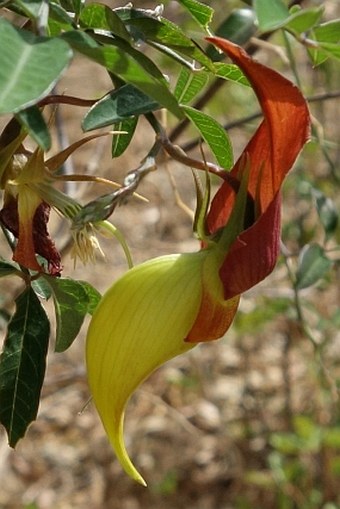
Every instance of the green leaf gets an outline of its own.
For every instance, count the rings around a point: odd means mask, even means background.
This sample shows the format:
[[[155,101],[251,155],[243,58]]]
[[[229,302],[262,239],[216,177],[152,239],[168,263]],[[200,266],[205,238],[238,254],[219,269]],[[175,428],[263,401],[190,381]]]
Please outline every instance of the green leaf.
[[[29,424],[34,420],[37,414],[41,389],[45,372],[46,358],[50,328],[48,318],[32,288],[27,288],[16,300],[16,310],[9,324],[3,351],[0,357],[0,421],[6,427],[10,446],[14,447],[19,439],[23,437]]]
[[[27,16],[34,19],[40,31],[46,29],[48,20],[49,12],[49,2],[46,0],[15,0],[14,5],[18,6],[23,12]]]
[[[70,346],[78,334],[90,305],[88,292],[85,288],[83,283],[67,278],[54,278],[50,276],[43,275],[51,288],[54,302],[56,317],[56,341],[55,352],[63,352]]]
[[[38,296],[39,297],[45,300],[49,300],[52,294],[52,292],[51,288],[44,277],[38,277],[38,278],[32,281],[31,280],[31,285],[35,292]]]
[[[74,24],[75,24],[73,19],[63,7],[57,3],[52,1],[49,2],[50,12],[50,18],[49,23],[51,22],[51,18],[60,25],[64,28],[68,27],[68,29],[71,29]]]
[[[186,68],[182,67],[179,75],[174,93],[176,98],[180,104],[189,104],[201,91],[207,83],[209,79],[209,74],[205,71],[197,71],[193,72]]]
[[[339,215],[336,207],[333,200],[323,194],[320,190],[316,189],[312,189],[312,193],[314,196],[316,202],[316,206],[319,217],[326,234],[326,238],[328,238],[336,231],[339,221]]]
[[[296,288],[300,290],[308,287],[314,284],[324,276],[332,266],[332,261],[326,256],[323,248],[317,244],[307,244],[302,250],[299,257],[298,266],[296,274]]]
[[[322,49],[322,44],[328,43],[335,45],[335,50],[337,49],[337,45],[340,40],[340,20],[338,19],[325,23],[321,24],[313,29],[312,34],[313,38],[320,44],[318,49],[314,49],[310,48],[309,53],[314,65],[319,65],[325,61],[330,56],[327,48]]]
[[[19,269],[19,268],[16,264],[9,262],[6,261],[2,259],[0,259],[0,278],[20,272]]]
[[[73,9],[77,17],[81,14],[83,7],[84,9],[85,1],[87,0],[72,0]]]
[[[319,42],[319,47],[321,51],[321,53],[324,53],[324,55],[338,59],[340,59],[340,44],[336,43],[331,43]]]
[[[98,304],[102,297],[100,293],[100,292],[89,283],[85,281],[78,280],[77,282],[82,285],[87,294],[88,300],[87,312],[91,315],[93,314]]]
[[[324,8],[322,6],[320,7],[300,10],[290,16],[285,24],[285,28],[290,30],[299,34],[306,32],[318,24],[324,12]]]
[[[82,127],[84,131],[88,131],[102,127],[108,126],[134,116],[150,112],[160,108],[159,103],[155,101],[135,87],[129,84],[127,84],[111,92],[92,106],[85,116],[82,123]]]
[[[320,26],[315,27],[313,32],[315,37],[317,41],[332,43],[338,43],[340,40],[340,19],[336,19],[319,25]]]
[[[212,8],[196,0],[178,0],[179,3],[189,11],[191,15],[201,27],[208,31],[209,24],[211,23],[213,17],[214,11]]]
[[[81,13],[80,22],[87,27],[90,28],[107,30],[119,37],[128,41],[130,41],[131,37],[120,17],[116,14],[114,10],[103,4],[96,3],[92,3],[85,6]]]
[[[214,65],[217,78],[218,77],[228,80],[241,84],[245,86],[250,86],[249,82],[242,72],[237,66],[233,64],[215,63]]]
[[[241,9],[236,9],[220,24],[216,30],[216,36],[222,37],[240,45],[243,45],[248,42],[250,38],[254,35],[257,29],[256,24],[256,17],[254,12],[252,9],[245,8]],[[217,61],[222,59],[225,55],[217,50],[213,45],[209,45],[207,49],[207,54],[212,60]]]
[[[70,13],[75,13],[76,17],[80,17],[79,16],[84,6],[85,2],[85,0],[59,0],[62,7],[67,11],[72,12]]]
[[[39,108],[35,106],[32,106],[28,108],[17,113],[16,117],[25,128],[29,134],[44,151],[48,151],[51,146],[51,136],[45,121],[41,113]]]
[[[254,0],[254,7],[256,15],[258,20],[258,24],[261,31],[264,32],[276,29],[284,24],[289,16],[289,11],[288,9],[282,0]]]
[[[131,141],[135,131],[138,121],[138,117],[134,117],[127,119],[115,124],[113,130],[126,132],[126,134],[114,134],[112,140],[112,157],[114,158],[118,157],[122,155],[129,145]]]
[[[92,59],[127,82],[130,83],[149,96],[166,108],[176,116],[182,118],[183,114],[175,98],[169,90],[165,80],[158,69],[158,73],[161,78],[157,79],[155,76],[150,74],[151,63],[154,67],[154,75],[157,69],[151,60],[132,48],[127,44],[122,44],[120,48],[105,44],[100,45],[87,34],[76,31],[71,31],[63,34],[63,38],[76,50]],[[133,53],[132,57],[129,53]]]
[[[23,30],[16,30],[6,19],[0,19],[0,40],[1,54],[0,77],[0,114],[16,112],[33,104],[44,96],[48,94],[55,84],[72,57],[72,53],[68,45],[60,39],[50,39],[46,40],[36,37],[32,34]]]
[[[218,163],[222,168],[229,169],[233,163],[233,157],[232,146],[228,136],[224,128],[214,119],[208,115],[189,106],[183,106],[186,115],[196,127],[199,131],[202,137],[209,146]]]
[[[179,53],[197,61],[208,69],[213,71],[213,65],[211,60],[199,46],[182,31],[180,27],[164,18],[155,19],[147,16],[133,17],[127,21],[129,27],[133,27],[133,29],[137,31],[139,42],[142,40],[146,42],[159,44],[158,48],[170,48]]]

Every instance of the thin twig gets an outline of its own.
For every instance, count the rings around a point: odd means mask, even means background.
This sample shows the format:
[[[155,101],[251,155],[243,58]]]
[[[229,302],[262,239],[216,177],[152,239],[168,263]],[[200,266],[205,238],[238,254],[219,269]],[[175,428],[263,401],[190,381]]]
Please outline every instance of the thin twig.
[[[99,99],[83,99],[78,97],[65,95],[61,94],[52,94],[47,96],[40,100],[36,105],[40,107],[53,104],[66,104],[75,106],[86,107],[90,107],[94,105]]]
[[[171,143],[163,127],[158,121],[153,113],[146,114],[146,118],[156,133],[158,143],[162,146],[166,153],[174,159],[188,167],[207,172],[218,176],[228,183],[233,190],[237,193],[239,189],[240,184],[239,180],[229,173],[223,168],[213,163],[192,158],[186,155],[186,153],[178,146]]]

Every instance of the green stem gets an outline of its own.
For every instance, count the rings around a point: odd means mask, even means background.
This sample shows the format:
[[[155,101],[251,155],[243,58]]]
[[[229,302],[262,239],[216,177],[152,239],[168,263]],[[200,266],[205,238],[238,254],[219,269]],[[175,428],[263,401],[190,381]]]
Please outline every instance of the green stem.
[[[123,235],[118,228],[108,221],[102,221],[96,224],[96,226],[98,226],[104,230],[108,231],[107,232],[115,237],[121,245],[123,249],[127,262],[129,270],[130,269],[134,266],[130,250]]]
[[[287,53],[291,68],[293,72],[297,86],[301,89],[302,89],[301,82],[298,72],[296,63],[294,55],[290,41],[288,35],[286,31],[283,31],[283,36],[287,52]]]

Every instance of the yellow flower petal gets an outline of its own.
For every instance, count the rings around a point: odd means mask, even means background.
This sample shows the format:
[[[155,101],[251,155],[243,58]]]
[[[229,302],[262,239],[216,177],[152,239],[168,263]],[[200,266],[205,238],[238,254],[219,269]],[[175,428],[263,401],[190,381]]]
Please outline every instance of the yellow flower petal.
[[[124,412],[128,399],[140,383],[156,368],[168,360],[191,349],[195,344],[184,341],[194,322],[200,306],[202,294],[202,270],[207,251],[195,253],[160,257],[149,261],[128,271],[108,290],[95,312],[89,328],[87,339],[87,366],[89,383],[95,404],[112,445],[125,471],[134,479],[145,486],[145,482],[128,457],[123,440],[123,428]]]

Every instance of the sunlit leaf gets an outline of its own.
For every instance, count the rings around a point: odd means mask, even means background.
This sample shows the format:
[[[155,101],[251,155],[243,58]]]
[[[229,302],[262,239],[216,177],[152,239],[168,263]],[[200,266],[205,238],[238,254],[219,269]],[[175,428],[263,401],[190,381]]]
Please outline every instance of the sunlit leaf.
[[[164,18],[154,18],[147,16],[139,16],[135,17],[132,17],[126,21],[131,28],[132,26],[138,35],[139,41],[151,42],[159,44],[166,48],[170,48],[179,53],[197,61],[208,69],[213,70],[212,63],[210,59],[198,45],[184,33],[182,29],[177,25]]]
[[[9,324],[3,351],[0,357],[0,421],[6,428],[10,446],[14,447],[19,439],[23,437],[29,424],[34,420],[37,414],[41,389],[45,373],[46,359],[49,335],[49,321],[36,295],[32,288],[27,288],[16,300],[16,310]]]
[[[212,8],[205,4],[196,0],[178,0],[179,3],[189,11],[191,15],[197,22],[200,25],[205,29],[208,29],[209,24],[211,23],[214,12]]]
[[[237,66],[233,64],[216,63],[214,64],[216,76],[221,78],[239,83],[246,86],[250,86],[249,82],[242,72]]]
[[[324,7],[317,7],[319,8],[302,9],[297,12],[289,17],[284,27],[298,33],[302,33],[307,31],[314,27],[320,20],[322,16],[324,11]]]
[[[340,19],[336,19],[331,21],[321,24],[314,28],[313,32],[316,38],[316,40],[324,42],[333,43],[338,43],[340,40]]]
[[[207,83],[209,79],[209,74],[205,71],[199,71],[191,72],[188,68],[182,67],[177,81],[175,89],[174,94],[178,101],[182,104],[189,104],[201,91]]]
[[[286,20],[289,16],[289,11],[283,0],[254,0],[254,7],[257,17],[260,30],[264,32],[280,27]]]
[[[2,18],[0,22],[0,39],[1,55],[0,78],[0,114],[16,112],[29,106],[49,93],[68,64],[72,56],[72,52],[67,44],[58,38],[47,39],[37,38],[32,34],[23,30],[19,31],[12,26],[9,22]]]
[[[326,55],[337,59],[340,59],[340,44],[338,43],[332,43],[320,42],[319,45],[320,50]]]
[[[214,119],[208,115],[189,106],[183,106],[185,113],[198,130],[203,138],[209,146],[219,165],[223,168],[228,169],[232,166],[233,158],[232,146],[228,136],[224,128]]]
[[[81,13],[80,22],[87,27],[91,28],[108,30],[117,36],[129,41],[131,38],[121,18],[110,8],[106,5],[94,2],[85,6]]]
[[[315,49],[309,47],[309,53],[313,61],[314,65],[319,65],[325,61],[330,56],[333,54],[329,54],[327,48],[323,49],[322,44],[329,44],[333,45],[334,49],[337,50],[340,39],[340,20],[338,19],[321,24],[317,26],[312,30],[311,35],[318,43],[319,41],[319,47]]]

